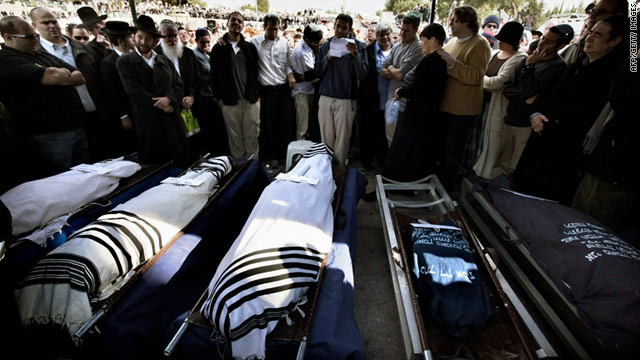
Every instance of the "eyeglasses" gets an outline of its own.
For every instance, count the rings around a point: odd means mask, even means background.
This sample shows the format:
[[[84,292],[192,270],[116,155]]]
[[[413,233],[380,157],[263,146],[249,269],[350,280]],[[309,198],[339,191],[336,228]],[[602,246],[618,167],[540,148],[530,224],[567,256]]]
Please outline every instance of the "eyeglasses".
[[[82,40],[87,41],[89,40],[89,36],[73,36],[74,39],[80,41]]]
[[[14,37],[28,39],[28,40],[39,39],[39,34],[35,33],[31,34],[6,34],[6,35]]]
[[[609,10],[605,9],[602,8],[598,9],[594,8],[586,10],[586,13],[591,16],[598,17],[598,16],[610,13],[613,13]]]
[[[165,38],[177,38],[178,36],[178,34],[167,34],[166,33]]]

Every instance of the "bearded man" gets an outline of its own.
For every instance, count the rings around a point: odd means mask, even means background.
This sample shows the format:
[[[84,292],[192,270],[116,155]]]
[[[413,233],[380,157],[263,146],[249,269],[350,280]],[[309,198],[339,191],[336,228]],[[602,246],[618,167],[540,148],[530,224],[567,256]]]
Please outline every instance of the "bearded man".
[[[163,35],[157,32],[153,19],[145,15],[140,15],[134,25],[135,30],[134,37],[135,46],[134,51],[119,57],[116,63],[124,88],[131,101],[134,122],[136,129],[139,160],[144,163],[163,163],[172,159],[178,166],[186,167],[191,160],[185,130],[179,115],[179,109],[184,100],[184,92],[182,80],[171,60],[163,55],[157,53],[152,49]]]

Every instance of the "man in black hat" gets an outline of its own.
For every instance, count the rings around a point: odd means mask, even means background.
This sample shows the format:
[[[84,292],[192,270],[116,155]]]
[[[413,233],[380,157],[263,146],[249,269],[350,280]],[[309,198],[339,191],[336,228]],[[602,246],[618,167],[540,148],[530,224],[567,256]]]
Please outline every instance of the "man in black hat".
[[[137,137],[138,155],[141,162],[146,163],[163,163],[172,159],[178,166],[187,167],[191,159],[184,128],[178,111],[183,99],[183,84],[173,64],[168,58],[153,51],[153,47],[157,44],[159,38],[163,37],[156,29],[153,19],[145,15],[140,15],[134,25],[134,51],[121,56],[116,63],[125,91],[129,96],[131,102]]]
[[[120,56],[130,53],[135,46],[131,35],[135,29],[125,22],[121,21],[108,21],[100,31],[109,41],[113,49],[111,53],[104,57],[100,63],[100,74],[105,95],[105,99],[108,109],[109,122],[117,129],[115,138],[120,139],[119,141],[113,141],[113,146],[123,153],[130,153],[136,151],[135,129],[133,123],[133,115],[130,100],[125,91],[116,66],[116,62]]]
[[[76,26],[79,28],[86,28],[94,37],[93,41],[89,42],[89,46],[96,61],[100,62],[104,56],[108,55],[111,50],[110,44],[104,36],[99,31],[104,25],[107,15],[103,15],[99,16],[93,8],[86,6],[78,9],[77,13],[83,23]]]

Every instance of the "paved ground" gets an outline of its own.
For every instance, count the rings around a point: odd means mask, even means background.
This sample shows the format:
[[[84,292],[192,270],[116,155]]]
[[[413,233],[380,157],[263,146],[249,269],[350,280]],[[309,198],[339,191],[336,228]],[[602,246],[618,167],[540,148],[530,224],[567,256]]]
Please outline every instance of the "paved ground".
[[[381,224],[381,220],[376,201],[368,202],[361,199],[358,205],[358,244],[355,267],[355,316],[365,347],[367,359],[372,360],[395,360],[404,358],[404,350],[387,255],[383,230]],[[367,174],[368,184],[365,192],[374,191],[375,173],[370,171]]]

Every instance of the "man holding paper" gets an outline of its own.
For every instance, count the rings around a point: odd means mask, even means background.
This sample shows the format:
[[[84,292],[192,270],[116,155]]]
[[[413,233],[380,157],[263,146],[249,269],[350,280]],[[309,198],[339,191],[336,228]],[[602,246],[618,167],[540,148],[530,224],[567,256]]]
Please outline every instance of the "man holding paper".
[[[367,75],[368,64],[365,44],[354,37],[352,33],[353,20],[349,15],[341,14],[336,17],[334,29],[335,35],[323,44],[316,58],[315,70],[320,80],[319,95],[320,93],[318,118],[322,142],[333,149],[336,161],[341,165],[345,165],[348,154],[352,127],[356,112],[359,82]]]

